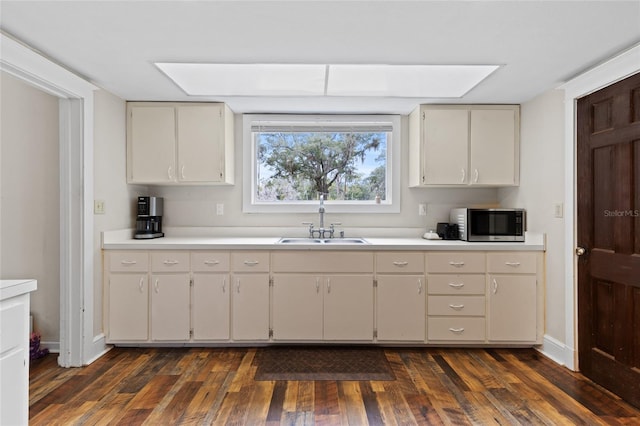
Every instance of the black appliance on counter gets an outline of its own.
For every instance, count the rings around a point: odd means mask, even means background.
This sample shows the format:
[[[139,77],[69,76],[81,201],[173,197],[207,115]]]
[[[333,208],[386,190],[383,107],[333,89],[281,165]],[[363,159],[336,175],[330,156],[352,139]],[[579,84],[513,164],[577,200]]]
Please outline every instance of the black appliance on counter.
[[[441,239],[448,240],[459,240],[459,232],[457,224],[442,223],[437,223],[436,232]]]
[[[134,235],[134,239],[150,239],[163,237],[162,226],[163,202],[163,198],[146,196],[138,197],[137,208],[136,229]]]

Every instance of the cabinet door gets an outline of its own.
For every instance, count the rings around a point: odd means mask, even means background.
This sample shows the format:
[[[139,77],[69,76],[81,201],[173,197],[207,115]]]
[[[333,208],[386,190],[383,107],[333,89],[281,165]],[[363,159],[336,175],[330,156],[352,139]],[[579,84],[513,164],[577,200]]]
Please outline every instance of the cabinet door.
[[[135,340],[144,341],[148,340],[148,315],[149,311],[148,280],[147,274],[111,274],[109,278],[109,341],[124,341]]]
[[[324,317],[324,340],[364,340],[369,341],[373,340],[373,275],[332,275],[325,278]]]
[[[469,112],[465,109],[424,109],[425,115],[423,133],[423,148],[422,153],[423,171],[422,184],[427,185],[433,185],[464,184],[468,182],[468,170]]]
[[[223,138],[222,105],[195,105],[193,106],[181,106],[177,107],[178,121],[178,180],[184,182],[218,182],[222,180],[223,149]]]
[[[151,339],[157,341],[171,341],[178,340],[182,341],[189,340],[190,336],[190,281],[188,272],[181,274],[160,274],[152,275],[151,314]]]
[[[489,323],[488,332],[490,341],[517,341],[536,342],[536,305],[537,301],[536,290],[536,275],[489,275]]]
[[[273,320],[273,340],[321,340],[323,336],[323,281],[322,277],[309,274],[292,274],[290,275],[274,275],[273,288],[273,298],[272,302],[273,310],[272,316]]]
[[[470,178],[472,184],[493,185],[516,185],[516,167],[517,163],[516,154],[517,141],[516,126],[516,109],[488,109],[486,110],[471,110],[471,130],[470,134],[471,162]]]
[[[376,278],[378,282],[376,303],[377,331],[378,340],[393,341],[424,341],[426,320],[425,311],[425,296],[426,292],[424,276],[416,276],[380,275]]]
[[[128,183],[159,183],[174,182],[176,178],[176,165],[175,161],[176,149],[175,112],[173,107],[149,106],[130,106],[130,113],[128,147],[129,160],[128,165]]]
[[[235,340],[269,340],[269,273],[259,273],[257,274],[234,274],[232,277],[233,288],[232,299],[232,338]]]
[[[193,340],[228,340],[230,336],[230,301],[229,274],[201,273],[194,273],[193,278],[192,301],[192,318]]]

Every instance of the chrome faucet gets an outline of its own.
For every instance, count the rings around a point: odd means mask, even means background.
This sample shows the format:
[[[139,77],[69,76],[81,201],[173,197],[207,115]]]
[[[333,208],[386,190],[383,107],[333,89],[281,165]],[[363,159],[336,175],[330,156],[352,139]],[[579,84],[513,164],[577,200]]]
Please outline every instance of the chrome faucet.
[[[320,194],[319,218],[319,228],[315,229],[312,222],[304,222],[302,223],[309,226],[309,238],[315,238],[317,233],[317,238],[328,238],[333,238],[335,230],[335,225],[341,225],[341,223],[331,223],[329,229],[324,229],[324,216],[325,212],[324,201],[324,194]]]

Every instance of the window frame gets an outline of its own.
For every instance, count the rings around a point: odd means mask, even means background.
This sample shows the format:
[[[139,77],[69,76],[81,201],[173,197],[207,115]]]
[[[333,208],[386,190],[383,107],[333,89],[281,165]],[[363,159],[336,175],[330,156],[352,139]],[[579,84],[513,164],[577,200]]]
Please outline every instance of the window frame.
[[[379,204],[374,201],[359,201],[329,200],[325,201],[325,206],[333,213],[400,213],[400,176],[401,115],[362,115],[316,114],[312,115],[300,114],[243,114],[242,132],[243,136],[243,203],[242,212],[247,213],[317,213],[318,201],[280,201],[271,203],[265,202],[255,203],[255,184],[257,165],[256,145],[253,140],[252,129],[252,124],[259,121],[280,122],[360,122],[364,123],[379,122],[390,123],[392,127],[391,138],[387,142],[387,199]]]

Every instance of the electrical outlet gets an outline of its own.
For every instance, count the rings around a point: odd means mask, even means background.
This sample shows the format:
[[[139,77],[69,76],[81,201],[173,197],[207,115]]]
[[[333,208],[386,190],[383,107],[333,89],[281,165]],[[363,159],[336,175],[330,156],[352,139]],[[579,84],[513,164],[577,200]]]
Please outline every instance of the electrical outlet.
[[[563,218],[563,203],[558,203],[554,204],[554,217],[559,218]]]
[[[94,200],[94,214],[105,214],[105,201],[103,200]]]
[[[224,204],[216,204],[216,215],[224,215]]]
[[[420,202],[418,211],[420,216],[426,216],[427,212],[427,207],[426,203],[421,203]]]

